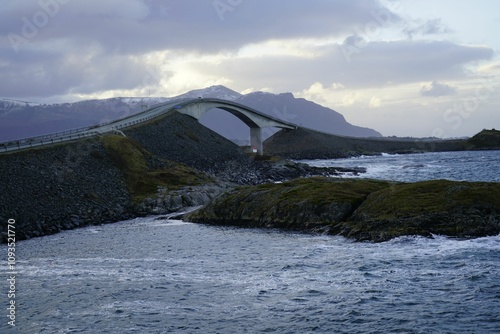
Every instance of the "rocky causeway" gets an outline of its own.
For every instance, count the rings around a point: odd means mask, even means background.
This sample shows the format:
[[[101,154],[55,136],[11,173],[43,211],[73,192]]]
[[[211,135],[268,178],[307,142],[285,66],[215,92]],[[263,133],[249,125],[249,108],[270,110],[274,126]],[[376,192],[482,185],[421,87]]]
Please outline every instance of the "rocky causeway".
[[[338,234],[361,241],[384,241],[400,235],[424,235],[441,234],[459,237],[476,237],[500,233],[500,185],[496,183],[475,183],[444,181],[440,180],[409,184],[369,180],[345,180],[334,177],[344,173],[363,173],[363,169],[316,168],[287,159],[301,157],[331,158],[349,155],[384,152],[389,147],[408,151],[425,150],[420,144],[371,142],[367,139],[348,139],[340,149],[325,136],[305,130],[279,132],[265,143],[265,151],[273,155],[261,157],[246,153],[243,149],[187,116],[172,112],[161,119],[124,131],[125,136],[109,135],[27,151],[0,155],[0,220],[2,224],[2,242],[6,242],[6,226],[9,219],[16,219],[16,239],[21,240],[84,226],[109,223],[141,216],[172,213],[195,207],[203,207],[185,216],[186,220],[208,224],[282,228],[318,233]],[[497,132],[468,141],[429,145],[427,150],[473,149],[498,139]]]

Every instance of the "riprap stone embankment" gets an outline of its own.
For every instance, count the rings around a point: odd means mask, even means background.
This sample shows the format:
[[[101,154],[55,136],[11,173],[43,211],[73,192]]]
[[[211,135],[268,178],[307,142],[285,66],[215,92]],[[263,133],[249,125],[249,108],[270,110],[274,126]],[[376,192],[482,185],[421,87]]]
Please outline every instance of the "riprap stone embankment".
[[[55,233],[62,230],[91,224],[113,222],[131,217],[130,210],[130,196],[127,191],[122,175],[107,156],[103,146],[98,140],[89,140],[81,142],[38,150],[0,156],[0,220],[3,226],[8,219],[16,219],[16,240]]]

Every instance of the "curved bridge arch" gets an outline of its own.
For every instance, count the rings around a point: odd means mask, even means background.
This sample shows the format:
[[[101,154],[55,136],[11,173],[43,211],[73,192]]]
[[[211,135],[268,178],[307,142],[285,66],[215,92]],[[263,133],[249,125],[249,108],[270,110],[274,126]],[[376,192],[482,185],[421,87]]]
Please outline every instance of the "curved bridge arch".
[[[256,149],[258,154],[263,154],[263,145],[261,129],[267,127],[274,127],[290,129],[295,129],[298,127],[294,124],[283,121],[241,104],[225,100],[213,98],[199,98],[180,102],[172,108],[179,112],[190,116],[198,120],[207,112],[216,108],[224,110],[232,114],[244,122],[250,129],[250,138],[251,146]]]

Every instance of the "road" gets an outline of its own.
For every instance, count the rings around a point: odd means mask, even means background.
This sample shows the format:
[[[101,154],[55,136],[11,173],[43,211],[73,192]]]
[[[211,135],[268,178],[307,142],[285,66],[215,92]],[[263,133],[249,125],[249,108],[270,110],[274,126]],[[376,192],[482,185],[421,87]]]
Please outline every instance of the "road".
[[[116,120],[105,123],[50,134],[16,140],[3,143],[0,143],[0,154],[5,153],[24,150],[32,148],[83,139],[84,138],[100,135],[107,133],[122,133],[119,130],[132,126],[149,121],[153,119],[161,116],[193,99],[183,99],[160,104],[140,113]]]

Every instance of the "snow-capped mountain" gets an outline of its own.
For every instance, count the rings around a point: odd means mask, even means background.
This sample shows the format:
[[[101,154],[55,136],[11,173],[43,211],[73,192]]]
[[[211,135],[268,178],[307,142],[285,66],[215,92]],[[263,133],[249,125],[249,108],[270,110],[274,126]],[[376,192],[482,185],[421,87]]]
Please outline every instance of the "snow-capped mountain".
[[[211,97],[234,101],[246,105],[277,118],[300,125],[326,132],[337,134],[364,137],[381,135],[374,130],[355,126],[348,123],[342,115],[331,109],[326,108],[307,100],[294,97],[291,93],[277,94],[258,92],[243,95],[228,88],[220,85],[191,91],[175,97],[122,97],[98,100],[88,100],[71,103],[53,104],[39,104],[5,99],[0,101],[0,142],[7,141],[92,125],[128,116],[142,111],[156,104],[184,98]],[[234,116],[222,110],[213,109],[200,120],[201,123],[226,137],[238,143],[243,144],[248,142],[249,132],[247,126]],[[273,134],[277,130],[266,129],[262,132],[266,138]]]
[[[207,98],[209,97],[222,99],[232,101],[236,100],[243,95],[226,87],[221,85],[214,85],[216,86],[211,86],[207,88],[194,90],[188,92],[184,94],[180,95],[174,98],[192,98],[203,97]]]
[[[6,115],[6,114],[15,112],[23,109],[24,108],[33,107],[37,105],[39,105],[38,104],[30,102],[14,100],[10,99],[1,99],[0,97],[0,115]]]
[[[71,103],[53,104],[27,104],[23,105],[19,103],[13,104],[0,99],[0,142],[34,136],[92,125],[124,117],[141,111],[152,105],[163,102],[168,101],[168,99],[162,98],[112,98],[101,100],[88,100]]]

